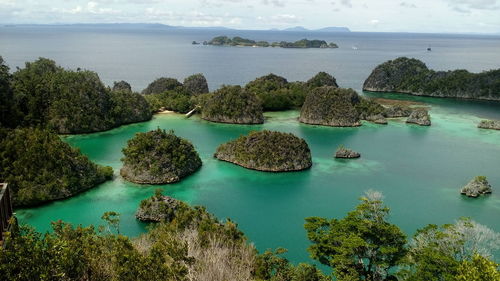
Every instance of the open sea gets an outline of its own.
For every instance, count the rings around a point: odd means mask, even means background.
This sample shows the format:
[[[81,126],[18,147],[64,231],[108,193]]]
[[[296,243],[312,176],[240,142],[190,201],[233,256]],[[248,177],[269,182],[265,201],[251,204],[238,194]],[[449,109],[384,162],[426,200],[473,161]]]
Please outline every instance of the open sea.
[[[263,125],[235,125],[209,123],[196,116],[189,119],[177,114],[158,114],[150,121],[121,127],[107,132],[63,137],[66,142],[78,148],[92,160],[100,164],[113,166],[116,175],[115,179],[74,197],[35,208],[16,210],[21,222],[30,224],[40,231],[50,230],[50,222],[60,219],[77,224],[99,224],[103,212],[113,210],[121,213],[121,232],[133,237],[145,231],[146,225],[137,221],[133,215],[140,201],[152,195],[157,186],[142,186],[126,182],[119,176],[121,149],[135,133],[160,128],[173,129],[175,133],[193,142],[203,161],[202,169],[179,183],[160,186],[166,194],[193,204],[202,205],[221,219],[229,217],[237,223],[259,250],[280,247],[289,249],[287,257],[295,262],[310,261],[306,249],[309,244],[303,226],[305,217],[318,216],[342,218],[359,203],[358,198],[368,189],[380,190],[385,196],[385,202],[391,209],[390,221],[401,227],[408,236],[428,224],[452,223],[460,217],[470,217],[500,233],[500,131],[482,130],[475,127],[482,118],[500,119],[500,103],[419,97],[397,94],[364,93],[370,96],[419,101],[429,106],[433,124],[430,128],[404,124],[404,119],[391,120],[387,126],[367,123],[358,128],[333,128],[301,124],[297,121],[298,111],[265,113],[266,121]],[[139,92],[156,78],[164,76],[181,79],[195,73],[202,73],[208,78],[210,90],[214,90],[223,84],[243,84],[271,72],[286,77],[289,81],[306,80],[321,70],[333,74],[341,87],[349,87],[361,92],[362,84],[375,66],[387,60],[405,56],[418,58],[435,70],[465,69],[475,72],[500,68],[500,36],[474,35],[374,33],[315,33],[263,31],[128,29],[117,29],[85,27],[0,27],[0,53],[12,70],[40,57],[51,58],[64,67],[88,69],[98,72],[105,84],[112,85],[113,81],[126,80]],[[312,151],[313,167],[307,171],[287,173],[269,173],[254,171],[214,159],[212,155],[218,145],[253,130],[268,129],[294,133],[307,141]],[[256,40],[279,41],[293,41],[301,39],[321,39],[339,44],[340,49],[297,49],[205,46],[190,44],[194,40],[200,42],[218,35],[239,36]],[[459,194],[460,188],[477,175],[486,175],[495,190],[492,195],[477,199],[465,198]],[[363,158],[350,161],[335,160],[332,153],[341,144],[360,152]]]

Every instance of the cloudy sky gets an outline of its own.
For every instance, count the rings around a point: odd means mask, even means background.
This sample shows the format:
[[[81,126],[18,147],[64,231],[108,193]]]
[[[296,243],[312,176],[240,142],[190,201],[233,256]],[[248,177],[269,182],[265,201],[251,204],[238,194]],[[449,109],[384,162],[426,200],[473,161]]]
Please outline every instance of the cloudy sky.
[[[500,0],[177,0],[5,0],[0,0],[0,23],[5,24],[32,23],[105,23],[109,22],[154,23],[189,26],[224,26],[242,29],[259,29],[280,28],[300,25],[309,28],[318,28],[328,26],[346,26],[355,31],[404,31],[409,32],[500,33]]]

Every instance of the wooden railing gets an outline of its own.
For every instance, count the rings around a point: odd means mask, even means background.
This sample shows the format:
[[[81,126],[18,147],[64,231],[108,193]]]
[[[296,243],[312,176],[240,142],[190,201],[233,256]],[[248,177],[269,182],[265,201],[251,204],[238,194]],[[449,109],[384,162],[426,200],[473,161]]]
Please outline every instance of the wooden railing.
[[[8,186],[6,183],[0,183],[0,242],[3,242],[4,232],[9,231],[10,224],[10,220],[13,215],[13,209],[12,207],[10,194]]]

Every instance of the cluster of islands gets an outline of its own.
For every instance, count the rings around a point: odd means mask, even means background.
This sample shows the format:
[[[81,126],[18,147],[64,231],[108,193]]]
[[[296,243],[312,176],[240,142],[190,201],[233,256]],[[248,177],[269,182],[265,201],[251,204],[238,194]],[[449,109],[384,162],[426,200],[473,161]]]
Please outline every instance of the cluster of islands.
[[[203,45],[223,46],[256,47],[270,47],[293,48],[338,48],[338,45],[334,43],[328,43],[323,40],[313,40],[303,39],[293,42],[282,41],[269,43],[268,41],[257,41],[237,36],[232,38],[225,36],[218,36],[208,41],[203,41]],[[192,44],[197,45],[202,44],[196,41],[193,41]]]
[[[431,126],[431,117],[426,106],[401,103],[386,103],[380,99],[367,98],[352,89],[340,88],[332,74],[321,72],[306,81],[291,81],[274,74],[262,76],[243,86],[226,85],[210,93],[207,81],[202,74],[191,75],[182,81],[166,77],[158,78],[139,94],[125,81],[114,82],[113,87],[106,87],[94,71],[64,69],[51,60],[41,58],[12,73],[0,56],[0,162],[0,181],[9,183],[14,207],[30,207],[69,197],[94,187],[114,177],[113,169],[95,164],[78,150],[61,140],[60,135],[100,132],[126,124],[150,120],[155,113],[166,111],[199,115],[205,121],[235,124],[261,124],[265,122],[264,111],[300,109],[297,121],[307,125],[338,127],[360,127],[366,121],[386,126],[391,119],[403,120],[411,126]],[[232,221],[220,221],[201,207],[193,207],[157,192],[139,205],[136,216],[140,220],[159,224],[134,241],[119,235],[119,213],[109,212],[102,215],[110,234],[98,233],[93,227],[79,228],[60,222],[54,223],[54,233],[41,236],[22,228],[13,232],[12,245],[29,245],[24,248],[39,252],[25,255],[36,257],[29,261],[21,261],[16,254],[20,247],[8,247],[0,257],[0,262],[13,265],[5,269],[4,276],[15,278],[20,274],[15,265],[23,264],[22,268],[38,268],[36,273],[21,270],[22,274],[74,276],[67,280],[127,280],[123,267],[142,280],[159,280],[157,276],[166,276],[164,280],[332,280],[312,264],[293,265],[281,255],[283,251],[258,253]],[[407,243],[406,238],[399,228],[385,220],[388,210],[376,193],[362,197],[360,205],[343,219],[307,218],[305,227],[312,245],[309,249],[312,257],[327,266],[333,267],[336,280],[398,280],[392,272],[413,278],[400,280],[430,280],[428,276],[465,276],[461,268],[476,260],[492,268],[494,263],[481,255],[472,255],[463,260],[457,260],[458,252],[463,253],[460,239],[445,238],[446,243],[457,243],[445,253],[437,253],[433,243],[445,243],[438,238],[468,227],[479,227],[476,223],[465,220],[444,227],[430,226],[418,232],[415,238],[438,239],[416,247]],[[363,89],[368,91],[469,99],[500,100],[500,69],[476,74],[462,70],[443,72],[428,69],[422,61],[406,58],[400,58],[378,65],[364,83]],[[137,133],[123,149],[122,167],[120,173],[124,180],[140,184],[168,184],[178,182],[198,171],[203,163],[191,141],[159,128],[148,132]],[[314,168],[309,146],[305,140],[291,133],[263,130],[256,131],[219,145],[212,157],[249,169],[267,172],[292,172]],[[459,191],[466,196],[475,197],[492,193],[493,189],[485,176],[476,176]],[[343,146],[332,148],[332,157],[346,159],[359,158],[362,154]],[[500,130],[500,120],[483,120],[477,127]],[[247,44],[245,39],[226,38],[214,40],[222,45]],[[423,259],[435,260],[437,255],[448,261],[448,266],[435,268]],[[365,269],[364,261],[374,262],[383,261],[372,269]],[[55,263],[50,272],[33,265]],[[353,255],[350,246],[356,240],[358,255]],[[324,47],[326,43],[312,41],[311,46]],[[384,240],[372,241],[373,231]],[[340,237],[333,245],[326,237]],[[55,254],[52,249],[64,249],[64,254]],[[367,219],[374,228],[366,229]],[[221,265],[228,269],[216,271]]]

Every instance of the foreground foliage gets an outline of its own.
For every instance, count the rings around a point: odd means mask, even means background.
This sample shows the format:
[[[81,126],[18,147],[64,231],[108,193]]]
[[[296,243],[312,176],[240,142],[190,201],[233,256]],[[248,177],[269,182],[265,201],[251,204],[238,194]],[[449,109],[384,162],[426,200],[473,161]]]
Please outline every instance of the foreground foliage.
[[[12,193],[13,205],[18,206],[31,206],[54,200],[68,197],[88,189],[111,178],[113,174],[111,167],[102,167],[93,163],[77,149],[71,147],[56,135],[45,130],[37,129],[18,129],[12,130],[0,128],[0,181],[9,183]]]
[[[234,222],[227,220],[223,222],[218,220],[202,207],[191,207],[185,205],[175,213],[174,218],[167,223],[159,223],[151,227],[149,231],[133,240],[115,233],[119,214],[111,212],[105,213],[102,218],[112,227],[75,227],[60,221],[53,224],[53,233],[40,234],[28,227],[23,226],[13,231],[5,241],[5,247],[0,249],[0,275],[7,280],[31,281],[36,280],[114,280],[119,281],[152,280],[229,280],[242,281],[246,280],[299,281],[322,281],[331,280],[313,266],[304,264],[295,267],[280,255],[284,251],[270,252],[259,255]]]

